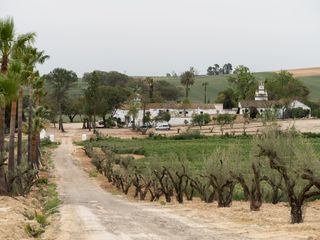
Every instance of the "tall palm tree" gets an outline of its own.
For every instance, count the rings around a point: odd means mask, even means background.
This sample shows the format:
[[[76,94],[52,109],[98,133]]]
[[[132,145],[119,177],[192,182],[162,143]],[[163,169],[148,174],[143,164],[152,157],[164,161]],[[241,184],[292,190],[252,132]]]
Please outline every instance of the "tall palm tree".
[[[206,105],[207,101],[207,86],[209,85],[208,82],[204,82],[203,84],[202,82],[202,86],[204,86],[204,102]]]
[[[149,102],[153,102],[154,85],[154,81],[153,78],[149,77],[148,76],[145,80],[145,81],[147,84],[149,88]]]
[[[187,71],[183,73],[180,78],[181,78],[181,84],[185,86],[186,95],[185,93],[185,96],[187,100],[189,96],[189,90],[190,90],[189,86],[194,84],[195,76],[193,72],[191,71]]]
[[[15,82],[8,79],[6,75],[4,75],[0,74],[0,109],[4,109],[6,105],[7,104],[11,102],[12,98],[16,95],[18,87],[18,86]],[[6,192],[7,192],[6,179],[4,170],[3,166],[4,166],[4,128],[3,126],[1,133],[0,131],[1,138],[3,141],[0,141],[0,194]],[[4,116],[4,115],[0,115],[0,125],[4,126],[4,119],[1,119],[2,116]]]
[[[8,67],[9,65],[9,61],[10,57],[17,58],[21,53],[25,49],[26,43],[33,43],[35,38],[35,33],[29,33],[17,36],[16,36],[15,32],[14,23],[12,18],[8,18],[4,20],[0,19],[0,45],[1,61],[1,65],[0,70],[1,74],[7,74]],[[16,106],[17,104],[16,99],[13,99],[11,106],[10,129],[10,137],[9,146],[11,147],[11,151],[9,151],[9,159],[14,161],[14,142],[16,111]],[[4,109],[0,108],[0,115],[1,115],[0,119],[4,117],[4,113],[5,113]],[[4,132],[4,124],[0,124],[0,132]],[[0,142],[4,141],[4,137],[2,140],[2,133],[0,136]],[[16,81],[17,76],[13,77]]]
[[[31,149],[31,140],[32,118],[33,96],[33,85],[35,80],[36,82],[39,74],[35,69],[36,64],[42,64],[50,57],[47,55],[45,55],[44,51],[38,51],[38,49],[33,47],[30,45],[24,48],[20,53],[22,60],[24,68],[22,85],[20,86],[19,93],[18,116],[18,133],[17,160],[20,164],[22,157],[22,126],[23,104],[23,85],[28,85],[29,92],[28,111],[29,109],[28,130],[28,162],[31,163],[30,159]]]

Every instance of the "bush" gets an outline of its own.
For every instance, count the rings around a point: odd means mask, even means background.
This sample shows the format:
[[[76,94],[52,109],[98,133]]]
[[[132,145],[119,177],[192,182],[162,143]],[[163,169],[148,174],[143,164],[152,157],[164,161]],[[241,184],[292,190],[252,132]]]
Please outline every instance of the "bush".
[[[196,130],[188,130],[188,131],[181,133],[178,135],[170,137],[170,139],[177,140],[184,140],[201,139],[206,138],[206,136],[202,135],[201,135],[200,131]]]
[[[116,147],[111,150],[115,153],[122,154],[130,154],[145,155],[146,153],[145,149],[142,147]]]
[[[201,127],[201,126],[206,125],[210,122],[211,118],[210,120],[210,115],[206,113],[202,114],[193,114],[192,117],[192,124],[197,125]]]
[[[33,224],[28,223],[25,227],[25,231],[28,235],[28,236],[36,238],[40,236],[43,232],[44,234],[44,230],[41,226]]]
[[[60,200],[58,194],[56,190],[56,185],[54,184],[50,184],[48,185],[47,196],[47,200],[44,208],[45,212],[48,212],[53,213],[57,211],[57,207],[59,206],[60,202]]]
[[[289,116],[292,118],[303,118],[308,116],[310,112],[308,111],[310,110],[303,110],[305,109],[298,107],[300,108],[294,108],[290,110],[289,111]]]
[[[312,116],[318,118],[320,118],[320,109],[316,109],[312,111]]]

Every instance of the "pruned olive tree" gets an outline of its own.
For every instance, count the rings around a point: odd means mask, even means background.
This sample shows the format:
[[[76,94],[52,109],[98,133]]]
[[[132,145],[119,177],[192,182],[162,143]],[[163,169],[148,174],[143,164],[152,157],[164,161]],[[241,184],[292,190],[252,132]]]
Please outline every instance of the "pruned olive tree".
[[[316,155],[314,150],[308,141],[291,129],[280,133],[277,128],[273,127],[264,131],[257,143],[259,150],[259,156],[269,164],[270,168],[279,172],[283,179],[284,183],[284,190],[287,196],[288,201],[291,208],[291,223],[299,223],[303,222],[303,215],[302,206],[307,200],[313,197],[320,196],[320,192],[318,187],[318,183],[320,168],[320,162]]]
[[[233,156],[231,152],[227,148],[221,149],[223,148],[217,148],[211,155],[206,157],[205,162],[205,175],[208,179],[211,185],[215,190],[218,203],[218,207],[230,207],[232,202],[233,194],[234,189],[236,182],[229,173],[230,167],[235,156]]]

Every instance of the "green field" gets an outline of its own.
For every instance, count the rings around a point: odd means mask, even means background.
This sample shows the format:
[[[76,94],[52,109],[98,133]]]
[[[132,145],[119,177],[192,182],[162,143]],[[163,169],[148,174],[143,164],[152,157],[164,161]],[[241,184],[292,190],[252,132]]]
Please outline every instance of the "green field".
[[[203,102],[204,89],[201,83],[207,82],[210,84],[207,88],[207,95],[210,102],[214,102],[219,92],[231,86],[228,82],[229,75],[222,75],[220,76],[198,76],[195,80],[195,84],[191,87],[190,94],[189,92],[191,101],[196,102]],[[300,77],[299,79],[309,88],[310,92],[310,100],[317,102],[320,100],[320,76],[313,76],[311,77]],[[166,78],[168,77],[158,77],[154,79],[161,80],[165,80],[175,84],[177,86],[181,86],[179,77],[173,78],[175,77]],[[272,76],[273,72],[262,72],[254,74],[257,80],[264,80],[264,79]]]
[[[207,89],[207,95],[210,102],[214,102],[219,92],[231,86],[228,82],[229,75],[221,75],[219,76],[197,76],[195,80],[195,84],[191,88],[190,93],[190,97],[191,101],[196,102],[203,102],[204,89],[203,88],[202,83],[206,82],[210,83]],[[313,76],[311,77],[300,77],[299,79],[309,88],[310,92],[310,100],[317,102],[320,100],[320,76]],[[84,89],[86,85],[80,78],[78,82],[71,90],[70,93],[73,96],[80,96],[82,93],[82,89]],[[178,87],[182,87],[180,83],[180,77],[154,77],[155,80],[165,80],[172,83]],[[260,72],[254,74],[257,80],[263,80],[268,77],[272,76],[272,72]]]
[[[158,162],[165,162],[173,156],[175,157],[180,156],[187,159],[196,169],[201,169],[204,165],[204,159],[211,154],[218,148],[227,148],[235,144],[246,153],[248,153],[252,145],[251,146],[252,137],[246,136],[240,136],[235,138],[229,137],[208,137],[200,139],[179,140],[169,139],[135,139],[129,140],[129,139],[107,138],[109,139],[91,142],[94,147],[107,147],[112,151],[119,154],[138,154],[146,156],[143,160],[137,160],[146,163],[155,159]],[[320,138],[310,138],[309,140],[320,157]],[[250,161],[247,159],[242,160],[249,166]]]

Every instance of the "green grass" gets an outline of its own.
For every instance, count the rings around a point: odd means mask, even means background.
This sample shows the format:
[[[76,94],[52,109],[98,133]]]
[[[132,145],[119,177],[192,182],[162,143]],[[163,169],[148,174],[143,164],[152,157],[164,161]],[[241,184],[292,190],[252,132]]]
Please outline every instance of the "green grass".
[[[139,163],[147,164],[151,161],[164,162],[169,160],[173,155],[184,157],[190,161],[195,169],[202,169],[204,165],[204,158],[214,152],[218,148],[226,148],[234,144],[237,144],[239,148],[246,152],[250,152],[251,142],[251,137],[241,136],[243,137],[211,137],[200,139],[185,140],[163,139],[132,139],[134,140],[112,138],[91,142],[94,147],[107,147],[116,153],[132,153],[132,149],[138,149],[143,150],[145,157],[144,159],[135,160]],[[309,140],[320,157],[320,137],[317,138],[309,138]],[[249,162],[248,159],[241,159],[238,161]]]
[[[52,183],[49,183],[47,189],[47,199],[44,208],[45,212],[49,213],[53,213],[56,212],[58,207],[61,202],[59,198],[58,194],[56,190],[56,185]]]
[[[308,77],[300,77],[299,79],[309,88],[310,92],[310,100],[317,102],[319,102],[320,98],[320,76],[312,76]]]
[[[191,86],[190,95],[190,100],[194,102],[203,102],[204,89],[202,85],[204,82],[208,82],[209,84],[207,88],[207,92],[208,98],[210,102],[214,102],[219,92],[226,89],[231,86],[227,79],[232,75],[222,75],[218,76],[199,76],[195,78],[195,85]],[[320,92],[320,76],[314,76],[310,77],[300,77],[299,79],[309,88],[310,92],[310,100],[314,101],[316,102],[320,100],[319,94]],[[155,80],[165,80],[170,82],[177,86],[181,86],[179,77],[156,77]],[[272,76],[273,72],[259,72],[254,74],[257,80],[264,80],[267,78]]]
[[[208,82],[209,84],[207,88],[207,98],[211,101],[209,102],[214,102],[219,92],[224,90],[231,86],[229,82],[228,83],[228,78],[232,75],[221,75],[219,76],[197,76],[195,80],[195,82],[193,86],[191,86],[190,93],[190,100],[194,102],[203,102],[204,88],[202,85],[204,82]],[[156,77],[155,80],[164,80],[170,82],[179,87],[181,87],[180,81],[180,77]],[[273,74],[270,72],[262,72],[260,73],[255,73],[256,78],[259,80],[263,80],[267,77],[271,76]],[[319,88],[320,86],[320,81],[319,83]]]
[[[219,147],[227,147],[231,144],[238,144],[243,149],[249,151],[250,143],[250,137],[233,138],[209,137],[209,138],[186,140],[162,139],[158,140],[148,139],[135,139],[131,140],[112,138],[108,138],[107,140],[103,140],[92,142],[96,148],[106,146],[116,153],[132,153],[132,149],[139,149],[144,152],[146,158],[137,160],[140,163],[147,163],[155,159],[160,162],[169,160],[173,156],[181,156],[187,158],[191,162],[193,167],[200,170],[203,166],[204,157],[210,154]]]
[[[98,174],[96,170],[93,170],[89,172],[89,176],[90,178],[94,178],[98,176]]]

